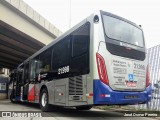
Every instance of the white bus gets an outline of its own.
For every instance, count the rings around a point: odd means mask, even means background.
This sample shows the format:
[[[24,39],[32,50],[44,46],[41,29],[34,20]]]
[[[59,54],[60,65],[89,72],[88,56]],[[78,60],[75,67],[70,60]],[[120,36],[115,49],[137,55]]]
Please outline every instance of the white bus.
[[[92,106],[103,105],[125,105],[147,103],[151,97],[151,87],[149,77],[145,44],[142,28],[134,23],[116,15],[102,11],[97,11],[91,15],[46,46],[34,54],[18,66],[11,83],[13,83],[12,90],[10,96],[11,102],[20,101],[26,101],[40,104],[42,111],[48,111],[51,104],[56,106],[71,107],[75,107],[79,110],[89,110]]]

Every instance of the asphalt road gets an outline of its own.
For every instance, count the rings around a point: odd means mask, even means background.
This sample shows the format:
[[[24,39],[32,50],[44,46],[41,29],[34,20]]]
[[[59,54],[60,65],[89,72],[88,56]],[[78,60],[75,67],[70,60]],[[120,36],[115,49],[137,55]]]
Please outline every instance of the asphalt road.
[[[108,111],[96,109],[92,109],[87,111],[78,111],[72,108],[66,108],[56,109],[55,111],[54,106],[51,112],[41,112],[39,105],[35,104],[27,103],[17,103],[19,104],[12,103],[8,100],[0,100],[0,110],[1,112],[8,111],[14,111],[16,114],[16,111],[21,113],[22,114],[26,112],[32,112],[39,113],[43,116],[47,116],[45,117],[31,117],[27,118],[17,117],[1,117],[0,120],[22,120],[20,119],[27,120],[63,120],[105,120],[103,119],[112,120],[119,120],[117,119],[124,120],[144,120],[155,120],[155,118],[143,117],[121,117],[125,114],[118,112],[108,110],[110,111]]]

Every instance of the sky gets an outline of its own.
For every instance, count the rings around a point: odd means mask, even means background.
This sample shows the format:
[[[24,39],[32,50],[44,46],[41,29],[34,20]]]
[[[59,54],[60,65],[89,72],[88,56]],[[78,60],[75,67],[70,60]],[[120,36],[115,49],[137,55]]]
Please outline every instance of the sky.
[[[103,10],[107,12],[110,12],[117,15],[127,19],[139,25],[142,25],[143,30],[147,48],[149,48],[157,45],[160,44],[160,0],[22,0],[25,2],[49,21],[60,30],[63,32],[67,31],[69,28],[77,24],[84,19],[97,10]]]

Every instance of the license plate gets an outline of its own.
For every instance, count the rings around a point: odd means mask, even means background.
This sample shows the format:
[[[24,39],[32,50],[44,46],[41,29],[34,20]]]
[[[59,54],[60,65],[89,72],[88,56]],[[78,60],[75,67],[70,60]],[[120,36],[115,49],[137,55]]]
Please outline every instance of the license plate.
[[[139,97],[135,95],[134,95],[128,95],[123,98],[128,99],[135,99]]]

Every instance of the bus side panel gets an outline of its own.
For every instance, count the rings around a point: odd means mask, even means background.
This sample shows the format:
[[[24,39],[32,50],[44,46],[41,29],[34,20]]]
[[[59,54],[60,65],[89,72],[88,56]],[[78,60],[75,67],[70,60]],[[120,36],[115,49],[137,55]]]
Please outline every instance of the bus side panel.
[[[35,84],[35,103],[39,103],[40,91],[40,84],[38,83],[39,84]]]
[[[54,89],[54,98],[55,104],[54,102],[55,105],[66,106],[68,103],[68,78],[64,78],[66,79],[62,79],[56,80],[54,86],[55,84]]]
[[[41,85],[41,86],[45,85],[47,87],[49,99],[49,104],[54,104],[55,103],[54,96],[55,85],[55,81],[51,81],[47,82],[45,84]],[[41,89],[42,89],[42,88],[41,87]]]
[[[46,85],[48,90],[49,100],[49,104],[64,106],[67,106],[68,104],[68,88],[67,90],[68,86],[68,78],[64,78],[66,79],[60,79],[48,82],[47,83]]]
[[[28,98],[27,98],[29,102],[34,102],[35,100],[35,84],[29,84],[28,93],[27,97],[28,95]]]
[[[99,48],[99,44],[102,42],[105,42],[103,27],[101,16],[99,12],[94,12],[96,13],[91,16],[89,20],[91,24],[90,39],[90,72],[88,76],[87,77],[87,91],[88,95],[90,93],[94,94],[93,87],[93,80],[95,79],[99,79],[97,66],[96,55],[97,52]],[[87,100],[88,104],[94,104],[93,100],[93,96],[89,96]],[[100,16],[99,17],[99,21],[100,22],[96,23],[93,22],[95,14],[96,15]]]
[[[87,80],[88,82],[87,75],[82,75],[80,76],[76,76],[69,78],[69,106],[77,106],[84,105],[88,105],[86,95],[87,94],[86,91],[88,89],[87,86],[87,82],[86,84]]]
[[[60,79],[48,82],[45,85],[47,86],[49,97],[49,104],[57,105],[62,106],[75,106],[88,105],[86,97],[86,90],[87,85],[86,81],[87,79],[87,75],[82,75],[81,77],[79,76],[77,76],[69,78]],[[80,79],[81,78],[83,79],[80,80]],[[82,81],[82,83],[80,82],[81,81]]]

